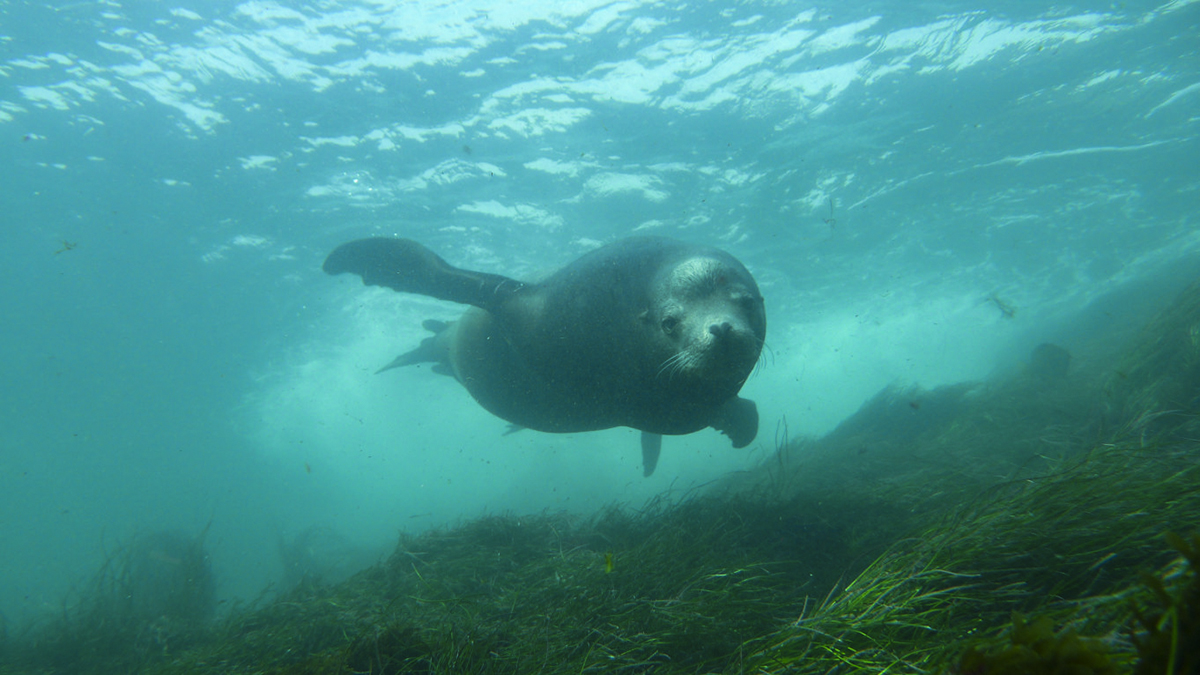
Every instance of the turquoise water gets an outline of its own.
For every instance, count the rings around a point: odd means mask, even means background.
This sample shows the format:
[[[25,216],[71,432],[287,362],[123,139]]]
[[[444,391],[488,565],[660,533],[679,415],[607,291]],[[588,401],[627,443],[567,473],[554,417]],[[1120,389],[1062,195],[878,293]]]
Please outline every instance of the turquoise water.
[[[397,535],[494,512],[578,511],[685,491],[767,457],[777,419],[806,435],[826,432],[889,382],[933,386],[982,377],[1018,362],[1047,339],[1081,351],[1090,339],[1133,327],[1197,270],[1200,2],[1059,4],[1047,12],[1030,3],[835,3],[467,2],[180,3],[0,2],[0,213],[0,351],[0,612],[14,625],[52,614],[113,548],[144,532],[205,530],[222,598],[252,597],[282,576],[275,542],[316,526],[338,532],[362,559],[388,552]],[[642,479],[637,434],[626,429],[566,436],[505,432],[454,383],[420,368],[371,374],[422,337],[421,319],[455,317],[458,307],[322,275],[323,255],[345,239],[392,234],[419,239],[459,266],[534,279],[604,242],[636,233],[672,236],[726,248],[750,267],[768,299],[768,364],[742,391],[763,413],[759,442],[740,452],[712,431],[666,440],[656,475]]]

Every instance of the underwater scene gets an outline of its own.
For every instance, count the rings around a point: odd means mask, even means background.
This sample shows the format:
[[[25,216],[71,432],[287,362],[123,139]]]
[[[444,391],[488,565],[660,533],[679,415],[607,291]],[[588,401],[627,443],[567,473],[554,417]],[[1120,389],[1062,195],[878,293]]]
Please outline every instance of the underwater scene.
[[[1039,3],[563,0],[0,1],[0,616],[0,674],[595,673],[1200,674],[1200,0]]]

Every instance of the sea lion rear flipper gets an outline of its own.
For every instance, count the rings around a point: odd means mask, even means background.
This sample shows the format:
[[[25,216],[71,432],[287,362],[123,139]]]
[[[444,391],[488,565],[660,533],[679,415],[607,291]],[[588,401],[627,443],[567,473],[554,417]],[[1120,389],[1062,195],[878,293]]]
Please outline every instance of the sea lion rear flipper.
[[[730,438],[734,448],[742,448],[750,444],[756,438],[759,422],[759,418],[756,404],[752,401],[734,396],[719,407],[717,418],[711,426]]]
[[[643,458],[644,477],[648,477],[652,475],[656,467],[660,455],[662,440],[662,435],[643,431],[641,435],[641,442]]]
[[[360,275],[365,285],[378,285],[398,291],[421,294],[448,301],[476,306],[488,311],[497,307],[525,284],[503,276],[469,271],[455,268],[427,248],[412,240],[396,238],[373,238],[352,241],[338,246],[325,260],[322,270],[332,275],[348,272]]]
[[[392,369],[418,363],[433,362],[439,364],[443,359],[444,348],[440,346],[437,336],[424,339],[417,348],[398,356],[386,365],[376,371],[376,375]],[[437,372],[436,364],[433,371]]]
[[[425,320],[422,325],[436,335],[423,339],[417,348],[398,356],[388,364],[376,371],[377,374],[396,368],[419,363],[431,362],[435,364],[431,369],[435,373],[454,376],[453,370],[449,365],[449,347],[446,332],[451,328],[452,323],[436,320]]]

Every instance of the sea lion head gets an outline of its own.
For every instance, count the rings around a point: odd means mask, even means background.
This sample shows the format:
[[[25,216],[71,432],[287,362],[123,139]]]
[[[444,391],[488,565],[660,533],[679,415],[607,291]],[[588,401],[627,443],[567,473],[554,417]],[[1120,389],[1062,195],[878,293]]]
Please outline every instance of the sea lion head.
[[[689,256],[659,273],[651,295],[652,306],[645,314],[647,327],[665,358],[659,363],[656,378],[674,385],[703,386],[720,401],[737,393],[756,365],[764,342],[766,323],[763,299],[754,280],[747,270],[733,257]]]

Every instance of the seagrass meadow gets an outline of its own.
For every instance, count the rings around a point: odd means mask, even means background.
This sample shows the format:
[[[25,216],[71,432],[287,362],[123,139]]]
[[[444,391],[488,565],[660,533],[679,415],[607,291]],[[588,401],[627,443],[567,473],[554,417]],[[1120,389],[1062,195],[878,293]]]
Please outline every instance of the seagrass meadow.
[[[67,613],[59,623],[5,638],[1,673],[22,673],[587,673],[1197,673],[1200,666],[1200,287],[1194,284],[1120,350],[1068,356],[1061,348],[1039,346],[1023,369],[985,382],[935,389],[887,388],[826,438],[791,439],[781,425],[775,456],[754,471],[636,510],[613,508],[586,518],[556,514],[492,516],[400,540],[390,558],[335,586],[307,583],[212,622],[142,620],[120,613],[100,583],[87,612]]]

